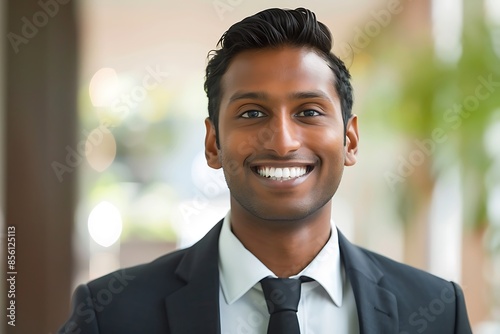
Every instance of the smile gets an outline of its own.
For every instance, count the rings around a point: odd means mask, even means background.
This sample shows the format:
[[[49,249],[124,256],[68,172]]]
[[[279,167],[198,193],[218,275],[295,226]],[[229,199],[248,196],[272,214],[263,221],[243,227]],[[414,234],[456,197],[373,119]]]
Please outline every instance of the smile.
[[[302,167],[282,167],[284,168],[276,167],[272,167],[260,166],[255,168],[256,171],[260,176],[279,181],[284,181],[293,179],[301,177],[305,175],[311,171],[313,167],[300,166]]]

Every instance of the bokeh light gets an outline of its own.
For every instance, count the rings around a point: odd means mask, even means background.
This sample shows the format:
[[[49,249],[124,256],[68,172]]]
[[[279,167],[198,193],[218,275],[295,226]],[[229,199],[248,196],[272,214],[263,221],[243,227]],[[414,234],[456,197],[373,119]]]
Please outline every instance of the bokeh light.
[[[89,215],[88,220],[88,229],[91,237],[96,243],[104,247],[108,247],[114,244],[120,237],[122,230],[122,219],[118,208],[111,203],[106,201],[103,201],[96,205]]]
[[[87,161],[94,170],[101,172],[108,168],[112,163],[116,156],[116,141],[109,129],[101,125],[88,134],[85,146],[85,152]]]
[[[118,94],[120,85],[119,84],[118,76],[115,70],[111,68],[101,68],[94,74],[90,82],[89,87],[89,93],[92,104],[95,107],[111,107],[114,100]]]

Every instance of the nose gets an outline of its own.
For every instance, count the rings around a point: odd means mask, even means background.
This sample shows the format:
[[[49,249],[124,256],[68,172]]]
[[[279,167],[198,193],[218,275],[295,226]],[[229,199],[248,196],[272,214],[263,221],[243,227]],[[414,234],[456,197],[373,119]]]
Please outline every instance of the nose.
[[[273,151],[280,156],[285,156],[290,153],[299,149],[301,144],[299,133],[299,125],[294,122],[293,118],[294,117],[287,113],[283,113],[283,115],[278,115],[274,116],[269,124],[268,133],[268,139],[264,140],[264,148]]]

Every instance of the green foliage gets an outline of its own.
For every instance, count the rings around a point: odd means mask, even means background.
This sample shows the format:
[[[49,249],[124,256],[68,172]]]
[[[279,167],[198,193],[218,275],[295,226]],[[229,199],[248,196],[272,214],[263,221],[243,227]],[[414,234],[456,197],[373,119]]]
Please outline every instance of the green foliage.
[[[368,51],[376,62],[382,62],[381,69],[373,73],[369,79],[371,83],[363,108],[371,122],[384,122],[410,139],[433,139],[433,131],[440,129],[444,131],[446,140],[441,143],[436,143],[436,151],[427,157],[430,161],[427,174],[431,182],[435,182],[439,174],[459,166],[462,181],[465,220],[467,224],[478,227],[487,222],[486,210],[487,196],[485,176],[492,165],[492,158],[486,151],[483,137],[491,123],[494,112],[500,105],[500,59],[493,49],[491,29],[483,18],[482,1],[466,2],[462,42],[462,54],[457,64],[446,64],[438,59],[429,38],[419,42],[414,40],[400,40],[397,23],[388,28],[393,30],[387,32],[374,41]],[[398,191],[403,201],[422,191],[421,185],[413,182],[404,182]],[[402,203],[402,207],[409,208],[408,203]]]

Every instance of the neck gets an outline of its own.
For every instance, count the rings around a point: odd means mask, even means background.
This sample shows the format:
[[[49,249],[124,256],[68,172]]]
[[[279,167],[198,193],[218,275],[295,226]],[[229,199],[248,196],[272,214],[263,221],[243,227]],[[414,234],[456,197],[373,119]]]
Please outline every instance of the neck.
[[[256,217],[245,210],[234,210],[233,204],[231,211],[231,230],[244,246],[278,277],[287,277],[295,275],[302,271],[316,256],[328,241],[331,231],[331,204],[330,202],[322,208],[304,219],[281,221],[266,220]]]

